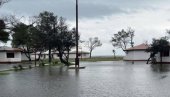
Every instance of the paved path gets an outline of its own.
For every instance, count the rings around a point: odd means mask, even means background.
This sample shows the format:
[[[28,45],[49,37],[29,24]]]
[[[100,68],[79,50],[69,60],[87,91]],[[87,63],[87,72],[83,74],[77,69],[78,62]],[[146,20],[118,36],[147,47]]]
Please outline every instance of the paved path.
[[[13,66],[18,66],[20,64],[24,67],[28,67],[30,64],[21,63],[16,63],[18,64],[14,63],[10,63],[12,64],[0,64],[0,71],[7,70],[13,68]],[[35,65],[33,64],[31,64],[31,65]]]

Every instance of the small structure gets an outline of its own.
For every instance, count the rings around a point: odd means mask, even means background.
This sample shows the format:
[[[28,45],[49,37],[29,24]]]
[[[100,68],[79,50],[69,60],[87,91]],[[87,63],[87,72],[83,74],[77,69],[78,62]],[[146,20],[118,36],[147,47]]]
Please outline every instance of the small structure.
[[[0,48],[0,63],[16,63],[21,62],[21,49],[17,48],[13,48],[5,46],[1,47]]]
[[[168,50],[166,50],[162,52],[162,63],[165,64],[170,64],[170,49]],[[160,53],[156,54],[156,62],[159,63],[161,62]]]
[[[36,58],[38,58],[40,56],[40,59],[48,59],[49,57],[49,53],[47,50],[46,52],[42,52],[41,55],[41,57],[39,52],[36,53]],[[79,58],[89,58],[90,54],[89,52],[85,51],[81,51],[83,50],[79,51],[78,55],[79,53]],[[59,59],[58,54],[60,53],[58,51],[54,52],[52,50],[51,55],[53,59]],[[70,51],[69,56],[69,58],[76,58],[76,51],[74,50],[72,51]],[[32,53],[31,57],[34,59],[35,57],[35,53]],[[65,53],[67,53],[66,51]]]
[[[24,62],[30,61],[29,60],[29,59],[22,50],[21,52],[21,61]],[[31,55],[31,60],[35,60],[34,59]]]
[[[124,61],[132,61],[130,62],[139,61],[147,61],[148,57],[149,59],[150,53],[147,53],[146,50],[149,46],[148,45],[143,43],[143,44],[138,45],[127,49],[123,51],[126,51],[126,56],[124,57]]]
[[[82,51],[81,49],[81,51],[79,50],[78,54],[79,58],[89,58],[90,57],[90,53],[86,51]],[[71,51],[69,57],[71,58],[75,58],[76,56],[76,51]]]

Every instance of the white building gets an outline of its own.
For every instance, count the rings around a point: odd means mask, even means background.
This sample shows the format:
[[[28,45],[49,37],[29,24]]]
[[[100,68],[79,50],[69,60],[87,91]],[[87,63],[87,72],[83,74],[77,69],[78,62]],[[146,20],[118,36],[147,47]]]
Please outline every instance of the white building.
[[[21,61],[29,61],[28,57],[26,56],[24,52],[21,52]],[[33,58],[31,54],[31,60],[35,60],[34,57]]]
[[[90,53],[86,51],[83,51],[79,50],[78,54],[79,58],[89,58],[90,57]],[[76,51],[71,51],[69,57],[72,58],[76,58]]]
[[[126,52],[126,56],[124,58],[125,61],[133,61],[131,62],[138,61],[148,61],[146,60],[150,57],[150,53],[147,53],[146,50],[149,46],[148,45],[143,43],[143,44],[138,45],[127,49],[125,50]]]
[[[162,53],[162,63],[165,64],[170,64],[170,49],[168,50],[167,50],[163,52]],[[159,52],[156,56],[156,62],[159,63],[161,62],[160,54]]]
[[[2,47],[0,47],[0,63],[16,63],[21,62],[21,49],[16,48],[12,48],[4,46]]]
[[[85,51],[79,50],[79,55],[78,53],[79,57],[80,58],[89,58],[90,54],[89,52]],[[43,59],[48,59],[49,57],[49,52],[47,51],[42,53],[40,58]],[[69,58],[76,58],[76,51],[72,50],[74,51],[70,51]],[[59,59],[57,50],[56,52],[51,52],[51,54],[52,58],[57,59]],[[36,54],[36,58],[38,58],[40,54],[39,53],[38,51]],[[35,54],[34,53],[31,55],[33,59],[35,58]]]

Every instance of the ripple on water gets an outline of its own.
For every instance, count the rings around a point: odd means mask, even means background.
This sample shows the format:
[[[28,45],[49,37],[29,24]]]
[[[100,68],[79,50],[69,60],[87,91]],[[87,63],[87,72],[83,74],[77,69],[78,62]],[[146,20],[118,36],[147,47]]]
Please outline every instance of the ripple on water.
[[[80,64],[87,67],[86,68],[78,71],[72,70],[68,70],[54,67],[36,68],[30,70],[26,70],[19,72],[15,72],[9,75],[3,76],[0,77],[0,97],[170,97],[170,79],[169,74],[170,76],[169,67],[165,65],[166,69],[162,68],[161,69],[155,66],[146,65],[145,63],[133,64],[126,64],[120,61],[118,62],[84,62]]]

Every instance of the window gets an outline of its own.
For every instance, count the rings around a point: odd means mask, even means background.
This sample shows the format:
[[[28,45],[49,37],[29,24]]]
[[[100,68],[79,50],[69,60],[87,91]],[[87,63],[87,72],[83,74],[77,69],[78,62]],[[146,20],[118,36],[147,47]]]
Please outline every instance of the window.
[[[164,57],[168,57],[169,55],[169,50],[166,50],[162,52],[162,56]]]
[[[14,53],[7,53],[7,58],[14,58]]]

